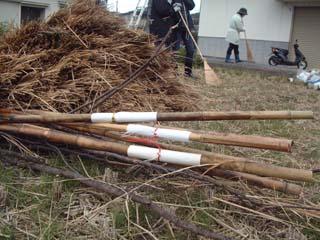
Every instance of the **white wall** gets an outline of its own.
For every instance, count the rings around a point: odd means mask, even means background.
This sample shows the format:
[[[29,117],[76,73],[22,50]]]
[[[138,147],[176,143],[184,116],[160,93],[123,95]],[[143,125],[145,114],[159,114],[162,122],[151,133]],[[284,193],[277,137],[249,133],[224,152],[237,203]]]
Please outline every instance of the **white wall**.
[[[51,15],[58,10],[59,10],[59,4],[58,0],[5,0],[0,0],[0,21],[5,22],[13,23],[16,25],[20,25],[21,7],[22,6],[40,7],[45,8],[45,18],[49,17]]]
[[[0,1],[0,21],[2,22],[6,22],[10,24],[19,25],[20,23],[20,15],[21,13],[20,8],[20,4],[15,2]]]
[[[199,37],[225,37],[231,17],[242,7],[247,7],[249,15],[244,18],[245,26],[247,33],[249,39],[258,40],[289,42],[290,38],[293,14],[293,7],[288,4],[286,4],[279,0],[202,0],[201,7]]]
[[[46,8],[45,15],[46,18],[50,17],[51,15],[60,9],[59,4],[57,1],[52,1],[52,3]]]

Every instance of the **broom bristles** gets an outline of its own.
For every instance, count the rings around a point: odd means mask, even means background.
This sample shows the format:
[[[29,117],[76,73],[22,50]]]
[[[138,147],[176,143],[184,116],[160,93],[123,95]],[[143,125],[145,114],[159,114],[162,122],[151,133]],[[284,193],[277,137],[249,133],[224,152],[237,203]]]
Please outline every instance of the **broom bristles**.
[[[248,62],[252,62],[253,63],[254,62],[253,53],[251,49],[248,41],[246,37],[246,42],[247,54],[247,58]]]
[[[214,71],[209,65],[206,60],[204,60],[204,64],[205,78],[206,82],[208,85],[217,86],[221,85],[222,83],[220,79]]]

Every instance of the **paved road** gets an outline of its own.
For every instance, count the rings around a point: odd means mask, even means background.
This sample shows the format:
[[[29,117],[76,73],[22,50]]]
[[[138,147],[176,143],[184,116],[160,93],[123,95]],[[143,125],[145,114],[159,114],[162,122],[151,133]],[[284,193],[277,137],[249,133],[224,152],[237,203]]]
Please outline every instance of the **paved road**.
[[[275,66],[277,67],[262,64],[245,62],[239,63],[225,63],[224,59],[220,58],[207,57],[208,63],[212,65],[213,66],[217,66],[231,68],[236,68],[249,70],[253,70],[265,72],[267,73],[279,75],[294,76],[297,74],[297,68],[294,66]]]

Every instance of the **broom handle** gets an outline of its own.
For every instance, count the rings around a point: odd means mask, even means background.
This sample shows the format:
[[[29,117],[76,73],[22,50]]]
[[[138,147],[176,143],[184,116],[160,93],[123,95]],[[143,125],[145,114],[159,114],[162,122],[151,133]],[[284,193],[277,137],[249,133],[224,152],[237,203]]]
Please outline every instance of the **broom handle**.
[[[249,43],[248,45],[248,41],[246,31],[244,31],[244,34],[247,47],[248,47]]]
[[[244,30],[244,34],[246,43],[247,50],[249,47],[249,43],[248,42],[246,30]],[[242,22],[244,26],[244,22],[242,18]]]
[[[192,39],[201,57],[204,62],[205,60],[205,59],[198,45],[191,32],[188,26],[188,25],[185,20],[181,12],[182,11],[178,11],[181,19],[182,19],[182,21],[184,24],[187,30],[187,31]]]

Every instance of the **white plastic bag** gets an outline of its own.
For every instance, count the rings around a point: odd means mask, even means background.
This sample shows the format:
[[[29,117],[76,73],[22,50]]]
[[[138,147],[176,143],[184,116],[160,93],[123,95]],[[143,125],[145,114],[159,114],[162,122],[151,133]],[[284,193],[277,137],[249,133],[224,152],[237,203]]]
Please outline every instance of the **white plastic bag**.
[[[305,83],[308,81],[311,76],[311,73],[307,71],[301,70],[303,71],[299,71],[297,75],[297,79],[304,82]]]
[[[316,90],[320,90],[320,81],[314,84],[313,85],[314,89]]]

